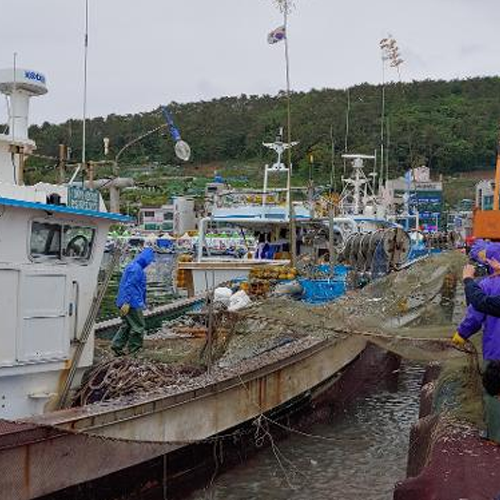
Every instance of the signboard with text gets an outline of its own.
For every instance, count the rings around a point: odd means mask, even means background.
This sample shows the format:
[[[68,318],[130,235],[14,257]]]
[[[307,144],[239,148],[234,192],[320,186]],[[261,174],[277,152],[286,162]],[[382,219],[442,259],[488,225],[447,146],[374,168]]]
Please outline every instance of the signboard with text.
[[[81,186],[69,186],[68,191],[68,207],[85,210],[99,211],[100,199],[99,193],[97,190],[83,187]]]

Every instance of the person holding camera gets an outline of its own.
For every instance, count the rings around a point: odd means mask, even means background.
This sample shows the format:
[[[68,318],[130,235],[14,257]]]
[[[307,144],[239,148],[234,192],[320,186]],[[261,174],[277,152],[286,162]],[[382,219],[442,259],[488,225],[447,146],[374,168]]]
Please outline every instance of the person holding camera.
[[[482,328],[483,332],[483,358],[485,373],[490,373],[489,365],[496,363],[500,360],[500,243],[489,243],[483,248],[478,256],[479,261],[488,265],[489,275],[479,282],[474,282],[475,270],[473,265],[466,265],[463,272],[465,289],[468,305],[466,316],[459,325],[452,339],[453,343],[458,346],[463,346],[468,339]],[[496,397],[492,397],[488,392],[484,392],[485,416],[487,427],[487,438],[500,444],[500,400]]]
[[[464,289],[467,302],[468,305],[472,305],[477,311],[491,316],[500,317],[500,295],[489,295],[484,292],[480,285],[476,280],[476,266],[469,263],[463,268],[463,277]]]

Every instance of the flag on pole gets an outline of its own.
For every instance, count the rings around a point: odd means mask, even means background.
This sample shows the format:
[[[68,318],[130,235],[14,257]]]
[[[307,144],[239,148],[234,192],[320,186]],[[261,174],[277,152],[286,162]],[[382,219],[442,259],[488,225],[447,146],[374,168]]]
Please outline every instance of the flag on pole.
[[[285,26],[280,26],[268,34],[267,40],[269,44],[275,44],[285,39],[286,37],[286,30]]]

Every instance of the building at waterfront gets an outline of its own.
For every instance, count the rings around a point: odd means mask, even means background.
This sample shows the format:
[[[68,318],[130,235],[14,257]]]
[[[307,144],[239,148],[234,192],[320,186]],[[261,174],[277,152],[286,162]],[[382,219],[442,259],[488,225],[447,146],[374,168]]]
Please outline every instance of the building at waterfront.
[[[195,203],[192,198],[180,197],[176,197],[172,204],[164,205],[157,207],[140,208],[138,215],[138,225],[141,230],[150,231],[160,231],[173,233],[175,235],[181,235],[189,231],[196,230],[197,226],[197,216],[195,210]]]
[[[418,211],[419,217],[419,225],[422,230],[434,231],[443,226],[443,183],[441,178],[437,181],[431,180],[431,173],[428,167],[423,166],[408,171],[403,177],[387,181],[385,197],[393,212],[401,215],[414,214]]]
[[[138,224],[140,229],[148,231],[165,231],[172,232],[173,230],[174,209],[173,205],[165,205],[158,207],[153,207],[141,208],[138,213]]]
[[[481,180],[476,184],[475,193],[475,206],[480,210],[492,210],[493,208],[494,186],[495,184],[493,180]]]

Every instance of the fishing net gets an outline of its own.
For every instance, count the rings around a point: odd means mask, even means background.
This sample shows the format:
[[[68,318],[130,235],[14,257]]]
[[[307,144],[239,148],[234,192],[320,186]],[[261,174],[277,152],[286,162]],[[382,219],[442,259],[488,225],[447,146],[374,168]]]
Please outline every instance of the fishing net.
[[[155,335],[146,337],[144,349],[137,358],[104,359],[88,375],[77,398],[78,404],[115,399],[181,385],[205,371],[206,366],[235,367],[241,362],[270,354],[278,356],[283,346],[290,345],[298,346],[326,340],[339,341],[350,336],[360,336],[384,349],[404,358],[421,362],[440,361],[466,364],[465,373],[479,375],[477,350],[471,342],[458,350],[449,340],[465,309],[460,277],[465,258],[460,253],[448,252],[425,259],[407,268],[376,280],[361,290],[351,291],[337,301],[322,305],[314,305],[280,297],[270,297],[236,313],[214,310],[210,316],[208,309],[169,323]],[[213,333],[209,344],[207,335],[209,327]],[[183,334],[191,339],[180,339]],[[169,341],[172,335],[178,338]]]
[[[99,362],[86,373],[72,404],[76,406],[149,394],[187,386],[189,381],[205,373],[208,365],[220,358],[232,336],[236,318],[230,313],[216,305],[212,307],[211,321],[206,307],[175,319],[167,321],[155,334],[146,335],[142,349],[136,355],[116,357],[111,353],[109,341],[97,340],[96,345]],[[209,327],[212,332],[210,342],[207,335]]]
[[[204,372],[200,367],[170,365],[140,358],[126,357],[120,357],[98,365],[95,369],[88,373],[82,382],[81,387],[74,399],[74,405],[81,406],[101,401],[105,401],[133,395],[152,394],[165,387],[179,385]]]
[[[232,352],[233,359],[237,358],[246,341],[250,346],[252,337],[258,338],[260,346],[274,342],[278,339],[290,338],[291,334],[332,340],[343,339],[353,335],[361,337],[387,351],[409,360],[426,363],[437,362],[441,368],[441,374],[436,382],[436,395],[432,403],[454,417],[482,426],[482,389],[480,373],[480,335],[473,337],[473,342],[467,342],[463,347],[456,347],[450,339],[465,312],[466,307],[461,278],[465,257],[457,252],[447,252],[424,259],[405,269],[374,281],[363,289],[349,294],[335,302],[320,306],[312,306],[283,299],[271,299],[256,305],[241,314],[239,329],[248,332],[244,340],[238,339],[238,348]]]
[[[455,251],[434,256],[419,262],[408,268],[375,281],[361,290],[349,293],[344,297],[332,303],[315,307],[288,299],[269,299],[256,305],[241,314],[241,321],[245,324],[247,333],[258,336],[261,331],[280,331],[289,335],[291,331],[321,338],[341,338],[351,335],[360,335],[373,343],[404,358],[420,361],[446,360],[456,358],[463,358],[464,353],[475,354],[475,346],[468,345],[458,350],[449,340],[455,327],[454,322],[460,319],[465,310],[460,275],[466,257]],[[240,325],[240,330],[245,330],[244,326]]]

